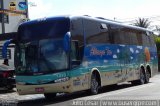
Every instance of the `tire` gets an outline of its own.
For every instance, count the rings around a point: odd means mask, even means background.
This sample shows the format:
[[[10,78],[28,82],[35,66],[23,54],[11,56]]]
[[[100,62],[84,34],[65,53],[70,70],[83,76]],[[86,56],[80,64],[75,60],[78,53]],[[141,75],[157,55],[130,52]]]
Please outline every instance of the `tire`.
[[[8,91],[9,91],[13,90],[14,86],[13,85],[9,85],[7,86],[6,87]]]
[[[44,95],[47,100],[52,100],[56,97],[56,93],[45,93]]]
[[[144,72],[142,68],[140,70],[140,76],[139,80],[132,81],[132,84],[137,85],[141,85],[145,83],[146,79],[145,73]]]
[[[91,89],[91,94],[95,95],[98,94],[98,91],[100,87],[98,81],[97,76],[96,78],[96,74],[92,74],[91,79],[91,87],[90,91]]]
[[[146,79],[145,74],[142,68],[140,71],[140,76],[139,83],[140,85],[144,84]]]
[[[149,80],[151,76],[149,70],[147,68],[145,76],[145,83],[149,83]]]

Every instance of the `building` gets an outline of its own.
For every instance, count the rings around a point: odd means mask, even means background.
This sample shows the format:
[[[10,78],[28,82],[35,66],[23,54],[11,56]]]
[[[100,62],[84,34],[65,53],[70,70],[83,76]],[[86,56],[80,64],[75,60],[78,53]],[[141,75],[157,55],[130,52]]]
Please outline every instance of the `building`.
[[[12,38],[13,36],[11,37],[7,35],[12,35],[12,34],[14,35],[17,31],[19,25],[23,22],[28,20],[28,7],[27,3],[28,4],[27,0],[0,0],[0,64],[2,64],[4,59],[2,57],[2,46],[5,40]],[[7,57],[9,61],[9,65],[12,66],[14,66],[14,45],[12,45],[8,48],[7,55],[8,53]]]
[[[19,25],[21,23],[28,18],[28,11],[27,4],[27,0],[0,0],[0,34],[14,32],[16,32]]]

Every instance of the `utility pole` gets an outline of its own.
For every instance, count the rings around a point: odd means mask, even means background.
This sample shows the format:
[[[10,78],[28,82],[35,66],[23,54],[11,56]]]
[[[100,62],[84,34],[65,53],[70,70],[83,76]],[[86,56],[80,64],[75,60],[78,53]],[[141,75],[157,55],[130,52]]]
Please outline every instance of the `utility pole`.
[[[5,33],[5,29],[4,18],[4,13],[2,13],[2,25],[1,23],[2,27],[2,34]],[[4,2],[5,1],[1,0],[1,8],[3,11],[4,7]]]
[[[26,11],[26,18],[29,18],[28,13],[28,8],[29,8],[28,4],[28,0],[25,0],[27,6]]]

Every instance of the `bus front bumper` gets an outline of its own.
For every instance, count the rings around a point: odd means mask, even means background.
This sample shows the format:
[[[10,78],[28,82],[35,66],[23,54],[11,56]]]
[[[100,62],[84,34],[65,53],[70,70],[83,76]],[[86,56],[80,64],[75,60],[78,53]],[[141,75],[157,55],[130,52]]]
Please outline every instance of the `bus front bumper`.
[[[71,86],[68,81],[59,83],[48,84],[34,85],[17,84],[16,85],[17,91],[19,95],[33,94],[37,94],[52,93],[59,93],[63,92],[67,93],[71,93],[72,89],[71,91]]]

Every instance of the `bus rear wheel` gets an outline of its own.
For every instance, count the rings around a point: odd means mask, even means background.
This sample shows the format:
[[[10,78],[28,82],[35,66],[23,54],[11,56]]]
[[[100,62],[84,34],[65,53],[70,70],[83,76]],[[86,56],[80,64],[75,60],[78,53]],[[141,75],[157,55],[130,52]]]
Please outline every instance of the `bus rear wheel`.
[[[145,78],[145,83],[149,83],[150,75],[151,77],[149,70],[147,68]]]
[[[98,94],[98,91],[100,87],[97,76],[95,75],[97,74],[92,74],[91,79],[91,94],[96,95],[94,94]]]
[[[56,93],[45,93],[44,95],[47,100],[52,100],[56,97]]]
[[[145,83],[146,79],[145,74],[143,69],[141,67],[140,72],[140,76],[139,80],[132,81],[132,84],[138,85],[137,84],[141,85]]]

